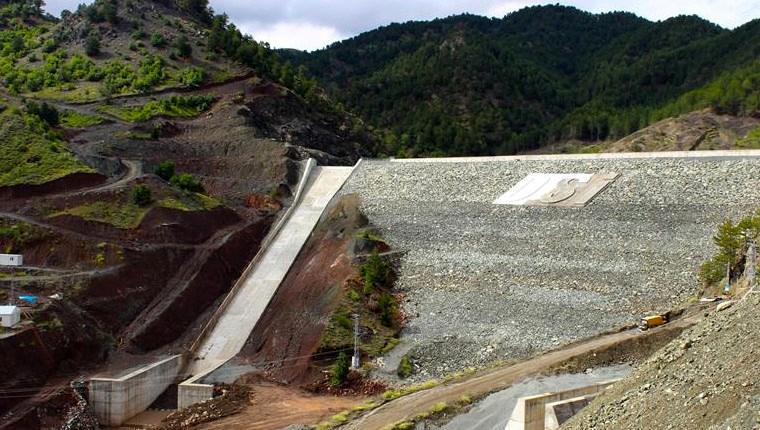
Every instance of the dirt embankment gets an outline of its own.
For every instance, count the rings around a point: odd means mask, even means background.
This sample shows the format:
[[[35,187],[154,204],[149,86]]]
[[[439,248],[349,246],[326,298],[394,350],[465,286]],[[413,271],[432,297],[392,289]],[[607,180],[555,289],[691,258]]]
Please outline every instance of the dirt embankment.
[[[311,355],[317,351],[323,331],[342,297],[344,285],[355,273],[348,251],[357,230],[366,225],[367,220],[359,211],[357,196],[347,196],[332,204],[296,260],[272,301],[234,362],[264,365],[266,376],[274,380],[291,383],[305,382],[310,376]]]
[[[36,326],[22,331],[18,334],[0,340],[0,390],[4,395],[0,396],[0,409],[15,419],[30,414],[40,414],[28,406],[16,410],[11,408],[23,402],[30,402],[32,406],[44,404],[50,395],[60,390],[59,383],[66,385],[66,381],[77,376],[78,370],[103,360],[109,347],[113,344],[112,338],[106,333],[100,330],[97,322],[75,305],[64,300],[52,302],[35,315]],[[67,375],[57,382],[47,380],[55,374]],[[4,428],[25,428],[12,425]],[[0,429],[5,424],[0,421]]]
[[[181,337],[186,330],[193,325],[197,328],[204,323],[198,317],[229,290],[258,251],[262,241],[275,218],[271,216],[254,221],[244,228],[226,235],[219,243],[214,244],[212,249],[195,251],[202,253],[201,258],[189,260],[190,265],[171,281],[157,299],[161,302],[148,309],[147,320],[143,321],[138,320],[138,325],[130,329],[127,334],[131,349],[150,351],[161,347]]]
[[[107,178],[103,175],[98,173],[87,173],[82,172],[69,175],[59,179],[38,185],[29,185],[25,184],[6,187],[0,187],[0,201],[16,199],[22,199],[50,194],[69,191],[96,186],[105,182]]]

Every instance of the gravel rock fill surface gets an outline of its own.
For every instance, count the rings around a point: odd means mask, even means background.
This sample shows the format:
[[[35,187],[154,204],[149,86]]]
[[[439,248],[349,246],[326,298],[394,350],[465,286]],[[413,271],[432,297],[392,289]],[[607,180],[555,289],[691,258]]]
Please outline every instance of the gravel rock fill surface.
[[[521,358],[628,324],[634,324],[642,313],[655,310],[664,311],[699,293],[698,266],[713,253],[712,237],[721,221],[746,215],[760,207],[760,159],[658,159],[654,160],[596,160],[508,161],[447,163],[363,162],[341,192],[360,194],[363,211],[395,250],[405,251],[396,288],[407,295],[403,310],[410,318],[402,337],[414,345],[411,350],[417,370],[412,382],[503,359]],[[491,202],[532,172],[557,173],[618,172],[621,176],[584,208],[494,206]]]

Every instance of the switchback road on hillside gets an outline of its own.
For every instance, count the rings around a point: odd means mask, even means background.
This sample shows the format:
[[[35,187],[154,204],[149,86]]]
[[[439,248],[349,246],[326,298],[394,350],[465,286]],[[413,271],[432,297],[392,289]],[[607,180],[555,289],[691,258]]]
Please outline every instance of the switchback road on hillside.
[[[680,319],[663,326],[642,333],[636,329],[603,335],[584,341],[577,342],[560,349],[552,351],[519,363],[478,373],[467,379],[411,394],[389,402],[347,425],[346,429],[367,430],[379,430],[390,424],[409,419],[420,413],[429,411],[438,403],[454,404],[464,395],[476,398],[507,387],[527,377],[532,376],[570,359],[597,349],[623,343],[641,336],[645,336],[664,331],[687,328],[697,323],[702,317],[702,313]]]

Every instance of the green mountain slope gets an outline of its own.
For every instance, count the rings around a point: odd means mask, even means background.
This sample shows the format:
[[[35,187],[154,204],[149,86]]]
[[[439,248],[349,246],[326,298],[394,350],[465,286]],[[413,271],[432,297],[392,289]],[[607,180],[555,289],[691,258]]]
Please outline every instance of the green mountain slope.
[[[596,140],[622,137],[656,120],[666,106],[671,106],[684,94],[741,69],[758,68],[752,61],[760,56],[760,19],[729,32],[696,16],[682,16],[654,23],[627,13],[590,14],[568,6],[541,6],[526,8],[498,20],[464,14],[428,22],[413,22],[383,27],[310,54],[294,51],[280,51],[282,56],[309,69],[333,95],[377,127],[386,131],[384,152],[403,155],[512,153],[567,139]]]

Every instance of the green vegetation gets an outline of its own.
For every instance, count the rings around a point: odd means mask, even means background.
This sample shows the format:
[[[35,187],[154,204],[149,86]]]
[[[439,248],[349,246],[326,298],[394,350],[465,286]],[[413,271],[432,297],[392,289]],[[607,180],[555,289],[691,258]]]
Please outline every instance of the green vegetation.
[[[191,87],[198,87],[204,82],[205,78],[205,73],[202,69],[194,67],[184,68],[179,74],[178,77],[179,82],[186,86]]]
[[[100,37],[96,32],[91,32],[88,36],[85,41],[85,52],[89,57],[94,57],[100,54]]]
[[[158,166],[155,171],[156,175],[169,182],[175,174],[176,164],[172,161],[162,161]]]
[[[173,176],[170,181],[172,185],[184,190],[192,192],[202,192],[203,188],[199,181],[195,177],[191,175],[186,173],[181,173]]]
[[[210,210],[221,206],[221,202],[211,197],[198,193],[184,193],[179,198],[167,197],[157,202],[158,206],[179,210],[187,212],[192,211]]]
[[[404,379],[410,376],[413,372],[413,366],[411,360],[408,355],[404,355],[399,363],[397,370],[397,374],[400,378]]]
[[[45,122],[50,126],[56,127],[60,122],[60,117],[59,113],[56,108],[52,106],[45,102],[39,104],[31,101],[26,103],[26,109],[29,114],[36,116]]]
[[[338,357],[331,370],[330,377],[330,384],[333,386],[339,386],[345,383],[349,373],[349,369],[350,363],[348,356],[343,352],[341,352]]]
[[[33,225],[21,222],[13,222],[6,220],[0,219],[0,244],[2,244],[2,248],[0,248],[0,252],[5,253],[21,253],[27,245],[44,238],[48,235],[45,231]]]
[[[178,37],[174,44],[176,56],[186,59],[192,57],[192,48],[186,36],[182,35]]]
[[[152,46],[159,48],[165,47],[166,45],[166,41],[162,34],[156,33],[152,35],[150,41]]]
[[[743,138],[737,141],[737,146],[743,148],[760,149],[760,126],[751,131]]]
[[[138,206],[145,207],[151,204],[153,200],[151,190],[147,186],[143,185],[139,185],[134,187],[132,193],[132,202]]]
[[[388,281],[389,273],[389,268],[383,261],[376,252],[373,252],[364,264],[361,264],[360,271],[364,284],[363,291],[365,295],[370,294],[375,291],[375,286],[384,284]]]
[[[747,115],[759,110],[760,20],[754,20],[734,30],[727,31],[695,16],[683,16],[653,23],[628,13],[590,14],[571,7],[552,5],[525,8],[500,19],[463,15],[429,21],[389,25],[309,54],[283,50],[282,57],[308,68],[335,97],[378,128],[383,142],[377,152],[401,156],[413,156],[510,154],[569,139],[592,141],[620,138],[659,119],[708,106],[719,112]]]
[[[702,265],[699,273],[700,279],[705,286],[715,285],[726,277],[727,268],[732,275],[738,272],[739,266],[743,267],[748,244],[751,240],[757,243],[760,238],[760,210],[753,215],[744,218],[735,224],[729,220],[720,225],[713,241],[718,249],[716,255]]]
[[[208,96],[172,96],[172,97],[159,100],[154,100],[149,102],[144,105],[131,107],[118,107],[110,105],[103,105],[98,108],[99,111],[113,115],[125,121],[134,122],[143,122],[159,116],[169,117],[192,118],[209,109],[215,98]]]
[[[0,114],[0,182],[0,186],[8,186],[22,184],[43,184],[79,172],[94,172],[94,170],[80,162],[73,154],[68,151],[60,137],[54,132],[38,116],[25,113],[16,108],[8,108]]]
[[[85,114],[74,111],[65,111],[60,114],[60,124],[66,128],[87,128],[101,123],[105,120],[102,116]]]
[[[127,203],[98,201],[100,202],[90,203],[51,214],[50,217],[55,217],[65,215],[75,216],[86,220],[109,224],[120,229],[133,229],[138,227],[144,217],[147,213],[149,208],[139,206],[133,203]]]

